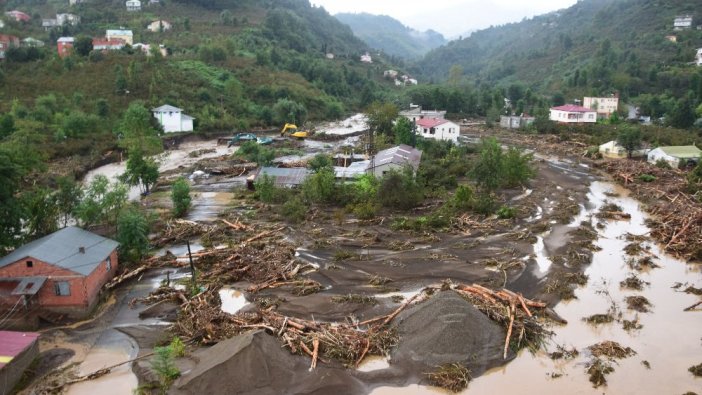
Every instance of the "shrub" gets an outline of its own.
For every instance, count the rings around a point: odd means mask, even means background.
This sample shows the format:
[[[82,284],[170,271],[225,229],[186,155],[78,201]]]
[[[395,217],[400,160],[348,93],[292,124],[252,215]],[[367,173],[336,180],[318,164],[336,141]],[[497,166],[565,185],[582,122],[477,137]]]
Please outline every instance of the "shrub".
[[[174,356],[172,348],[168,346],[166,347],[156,347],[154,350],[155,355],[151,361],[151,368],[158,374],[162,390],[166,390],[175,379],[180,376],[180,372],[174,362]]]
[[[286,220],[292,223],[297,223],[301,222],[305,219],[307,212],[307,207],[299,197],[296,196],[286,202],[281,208],[280,213]]]
[[[660,159],[655,162],[655,166],[658,168],[663,169],[670,169],[672,168],[668,162],[662,159]]]
[[[265,173],[263,176],[258,178],[255,183],[255,189],[257,193],[258,199],[262,202],[270,204],[285,202],[285,196],[287,191],[282,188],[276,187],[274,178]]]
[[[640,180],[644,182],[652,182],[656,180],[657,179],[654,175],[648,174],[642,174],[638,176],[639,180]]]
[[[467,211],[472,210],[475,206],[475,194],[473,190],[470,186],[461,185],[457,188],[453,197],[450,203],[453,208],[459,211]]]
[[[384,175],[380,182],[378,190],[378,197],[379,201],[383,206],[405,210],[412,208],[421,203],[424,197],[424,193],[423,189],[417,182],[410,166],[404,168],[402,172],[392,170]]]
[[[184,178],[180,177],[173,183],[172,188],[171,197],[173,204],[173,212],[176,217],[181,217],[186,214],[191,205],[190,188],[189,182]]]
[[[354,215],[362,220],[369,220],[375,218],[379,209],[378,204],[371,202],[362,202],[354,205],[353,210]]]
[[[149,226],[146,218],[142,213],[135,209],[127,209],[120,213],[117,224],[117,239],[120,244],[120,256],[128,261],[135,262],[145,256],[149,248]]]
[[[320,154],[322,153],[316,155],[308,162],[307,167],[316,172],[324,168],[333,168],[333,164],[332,157],[326,154]]]
[[[326,167],[321,169],[316,173],[308,177],[302,184],[302,191],[304,198],[308,201],[318,203],[331,203],[335,202],[337,194],[336,193],[337,189],[335,173],[331,168]]]
[[[516,214],[516,208],[504,206],[497,210],[497,216],[501,219],[507,219],[514,218]]]

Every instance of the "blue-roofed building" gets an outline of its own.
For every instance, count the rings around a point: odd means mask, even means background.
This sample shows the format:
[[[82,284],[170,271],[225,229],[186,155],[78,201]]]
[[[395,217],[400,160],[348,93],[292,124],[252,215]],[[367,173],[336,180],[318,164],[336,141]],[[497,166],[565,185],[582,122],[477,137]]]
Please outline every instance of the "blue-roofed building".
[[[18,317],[39,317],[43,313],[49,312],[73,318],[81,318],[88,315],[97,302],[99,293],[104,284],[114,277],[118,267],[117,242],[76,227],[68,227],[24,245],[4,257],[0,258],[0,310],[11,312],[9,318]]]

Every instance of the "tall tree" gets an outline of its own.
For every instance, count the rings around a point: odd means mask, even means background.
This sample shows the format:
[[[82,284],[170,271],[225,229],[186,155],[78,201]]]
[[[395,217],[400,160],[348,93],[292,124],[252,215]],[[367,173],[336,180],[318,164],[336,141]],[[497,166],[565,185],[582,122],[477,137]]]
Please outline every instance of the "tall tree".
[[[62,218],[64,227],[67,225],[70,218],[75,215],[75,211],[80,203],[82,195],[82,190],[79,184],[71,177],[59,177],[57,180],[57,185],[58,187],[56,195],[56,203],[59,214]]]
[[[126,170],[121,179],[129,185],[139,185],[142,192],[148,194],[151,188],[156,182],[159,176],[158,165],[152,158],[145,158],[140,148],[135,149],[131,151],[130,150],[126,166]]]
[[[633,152],[640,148],[642,140],[642,137],[639,129],[634,127],[627,127],[629,126],[623,128],[621,132],[618,134],[617,139],[618,144],[622,146],[627,152],[628,158],[632,158]]]
[[[176,217],[181,217],[186,214],[189,209],[191,204],[190,189],[190,185],[186,179],[181,177],[175,181],[172,186],[171,198],[173,203],[173,212]]]
[[[134,151],[139,150],[145,155],[152,155],[162,152],[163,146],[157,131],[152,125],[152,116],[149,110],[140,102],[132,102],[123,116],[120,126],[120,131],[121,135],[118,143],[120,147],[129,151]]]
[[[394,123],[393,123],[398,116],[399,112],[398,107],[391,103],[385,103],[375,102],[367,109],[366,114],[368,118],[368,124],[371,130],[375,133],[384,134],[392,137]]]
[[[148,222],[145,215],[134,208],[129,208],[122,211],[119,215],[117,223],[117,239],[120,244],[120,254],[128,261],[135,262],[145,256],[149,249],[149,229]]]

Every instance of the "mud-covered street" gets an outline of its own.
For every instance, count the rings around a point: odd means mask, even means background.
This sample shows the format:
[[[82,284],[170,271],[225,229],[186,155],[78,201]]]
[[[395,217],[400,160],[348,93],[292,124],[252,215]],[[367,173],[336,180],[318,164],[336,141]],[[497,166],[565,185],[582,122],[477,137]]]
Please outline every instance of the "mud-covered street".
[[[47,331],[40,347],[44,355],[68,350],[46,371],[74,363],[78,377],[143,356],[95,379],[66,386],[67,394],[148,392],[156,378],[150,368],[149,355],[175,335],[193,334],[188,355],[176,361],[182,374],[170,388],[176,394],[216,393],[269,394],[286,393],[415,394],[446,393],[431,386],[428,374],[441,364],[461,361],[470,369],[466,394],[521,392],[524,388],[546,394],[577,393],[682,393],[701,389],[702,382],[687,371],[700,360],[702,313],[683,310],[700,299],[693,291],[702,286],[701,266],[668,256],[651,237],[642,205],[585,159],[535,151],[536,176],[526,188],[502,191],[504,199],[517,213],[513,219],[467,215],[451,219],[451,226],[441,231],[407,230],[397,225],[397,219],[383,214],[372,220],[359,220],[331,209],[313,208],[302,225],[287,224],[267,206],[251,200],[246,188],[247,169],[223,172],[234,149],[210,141],[185,143],[163,155],[160,169],[166,181],[182,175],[192,179],[193,206],[184,220],[167,224],[153,239],[158,247],[149,269],[120,285],[94,321]],[[357,366],[320,357],[315,369],[310,369],[310,355],[286,338],[291,324],[328,329],[347,328],[361,337],[376,330],[360,323],[386,316],[393,341],[376,350],[369,339]],[[507,290],[544,309],[524,306],[520,317],[507,308],[507,317],[518,318],[515,333],[473,304],[460,291],[474,286],[491,291]],[[194,298],[200,303],[218,302],[212,320],[201,328],[184,322],[187,316],[198,317],[197,304],[178,299],[190,280],[185,240],[190,242],[198,277],[211,287]],[[300,145],[298,158],[331,150],[350,141],[324,142],[311,139]],[[156,211],[168,209],[167,184],[158,187],[140,203]],[[633,350],[625,358],[599,354],[593,346],[610,341]],[[532,322],[551,334],[533,341],[540,347],[523,348]],[[86,179],[98,174],[114,176],[120,172],[119,163],[92,170]],[[411,211],[412,218],[428,214],[434,207],[432,201]],[[172,287],[161,297],[149,294],[164,285]],[[233,337],[213,346],[225,332]],[[138,199],[138,189],[129,194]]]

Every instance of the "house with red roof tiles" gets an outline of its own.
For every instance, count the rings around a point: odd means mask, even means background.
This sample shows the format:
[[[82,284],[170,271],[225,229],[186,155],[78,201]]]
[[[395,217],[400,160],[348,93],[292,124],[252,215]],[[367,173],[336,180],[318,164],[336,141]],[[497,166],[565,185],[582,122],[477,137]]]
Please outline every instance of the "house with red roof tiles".
[[[552,107],[550,110],[550,114],[549,119],[556,122],[563,123],[597,123],[597,111],[592,109],[576,105],[562,105],[564,106]]]
[[[431,139],[448,141],[457,142],[460,131],[460,127],[456,124],[448,120],[439,118],[424,118],[416,121],[416,134],[424,138]]]

